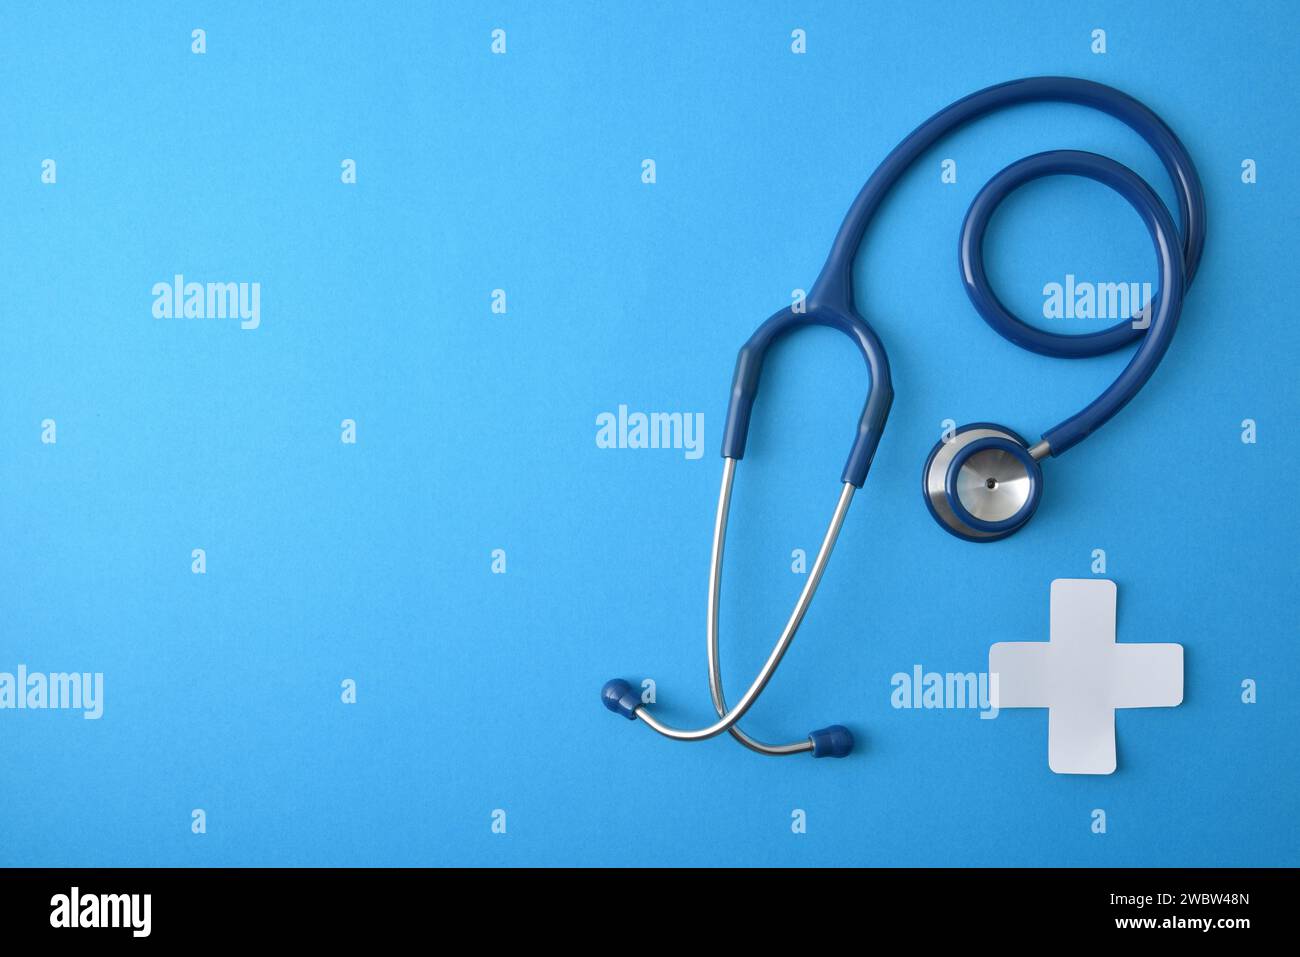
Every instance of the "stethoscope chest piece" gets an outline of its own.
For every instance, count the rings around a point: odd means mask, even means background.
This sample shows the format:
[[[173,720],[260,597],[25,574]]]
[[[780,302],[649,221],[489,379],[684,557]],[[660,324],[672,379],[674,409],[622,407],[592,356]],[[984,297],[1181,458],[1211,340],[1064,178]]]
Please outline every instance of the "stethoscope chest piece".
[[[923,496],[932,516],[950,533],[969,541],[989,542],[1006,538],[1024,526],[1034,514],[1041,496],[1042,474],[1036,457],[1022,437],[1008,428],[986,423],[978,423],[961,427],[951,437],[936,444],[926,461],[922,476]]]

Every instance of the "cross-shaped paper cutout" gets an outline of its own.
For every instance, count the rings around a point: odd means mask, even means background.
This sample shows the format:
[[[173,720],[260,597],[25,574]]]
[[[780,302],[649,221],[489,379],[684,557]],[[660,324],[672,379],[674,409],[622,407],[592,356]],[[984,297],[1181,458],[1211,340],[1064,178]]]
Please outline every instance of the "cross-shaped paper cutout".
[[[1183,647],[1178,644],[1116,644],[1116,584],[1102,579],[1057,579],[1051,583],[1050,642],[1000,642],[992,645],[989,654],[990,688],[994,708],[1048,708],[1048,764],[1054,773],[1109,774],[1116,769],[1115,708],[1174,707],[1183,701]]]

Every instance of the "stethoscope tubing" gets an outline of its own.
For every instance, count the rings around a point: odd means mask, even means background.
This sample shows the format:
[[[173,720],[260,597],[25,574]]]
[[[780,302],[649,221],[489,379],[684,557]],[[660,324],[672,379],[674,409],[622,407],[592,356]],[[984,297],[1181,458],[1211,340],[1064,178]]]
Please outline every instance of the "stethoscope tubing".
[[[1044,355],[1072,358],[1089,357],[1113,351],[1140,337],[1142,341],[1121,374],[1088,406],[1042,434],[1052,456],[1060,455],[1105,424],[1135,396],[1154,372],[1170,345],[1180,316],[1187,281],[1185,263],[1176,227],[1167,208],[1147,183],[1128,168],[1107,157],[1088,152],[1059,150],[1036,154],[1013,163],[990,180],[973,201],[964,222],[959,243],[959,260],[963,282],[977,311],[993,329],[1013,343]],[[983,263],[982,244],[989,221],[1000,202],[1019,186],[1046,176],[1066,174],[1090,178],[1115,190],[1129,202],[1146,226],[1156,251],[1159,285],[1155,301],[1147,305],[1153,314],[1148,324],[1140,324],[1136,315],[1102,332],[1081,336],[1056,334],[1027,325],[1008,311],[991,288]]]
[[[1129,320],[1095,335],[1071,336],[1033,329],[1010,314],[989,287],[983,269],[981,240],[990,214],[1007,194],[1030,179],[1053,174],[1084,175],[1111,186],[1127,198],[1147,223],[1157,247],[1161,278],[1151,333],[1121,377],[1082,411],[1044,433],[1050,455],[1059,455],[1101,426],[1136,394],[1163,357],[1180,310],[1182,296],[1195,274],[1204,249],[1206,214],[1203,189],[1189,153],[1171,129],[1150,109],[1119,90],[1089,80],[1048,76],[1009,81],[969,95],[931,116],[896,146],[860,190],[836,236],[824,267],[809,292],[804,314],[785,307],[758,328],[738,353],[723,436],[722,456],[742,459],[765,356],[771,344],[793,330],[819,324],[837,329],[853,339],[867,363],[871,383],[841,480],[862,487],[888,418],[894,395],[888,358],[876,332],[856,311],[852,269],[868,225],[889,192],[916,159],[943,137],[967,123],[1003,108],[1037,102],[1066,102],[1101,110],[1129,125],[1150,144],[1173,180],[1182,225],[1181,244],[1171,215],[1150,187],[1130,170],[1107,158],[1071,150],[1048,151],[1010,165],[987,184],[973,203],[962,232],[958,256],[961,279],[978,313],[1009,340],[1046,355],[1069,358],[1102,355],[1139,339],[1146,331]]]
[[[1039,102],[1064,102],[1093,108],[1118,118],[1145,139],[1162,162],[1173,181],[1179,207],[1186,285],[1194,278],[1204,249],[1206,209],[1202,185],[1190,156],[1183,144],[1163,120],[1142,103],[1112,86],[1072,77],[1045,76],[1019,79],[991,86],[966,96],[932,115],[895,147],[860,190],[835,237],[829,256],[808,297],[810,304],[823,301],[852,309],[854,302],[852,268],[867,228],[889,191],[918,157],[949,133],[992,112],[1018,105]]]

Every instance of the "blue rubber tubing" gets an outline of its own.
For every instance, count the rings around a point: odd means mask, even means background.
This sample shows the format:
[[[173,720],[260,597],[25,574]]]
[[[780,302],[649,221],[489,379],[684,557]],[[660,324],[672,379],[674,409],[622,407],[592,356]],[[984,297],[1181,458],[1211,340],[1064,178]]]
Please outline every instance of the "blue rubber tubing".
[[[1177,242],[1177,230],[1167,209],[1148,184],[1128,168],[1106,157],[1078,151],[1055,151],[1033,155],[1012,164],[990,180],[973,201],[961,233],[959,258],[963,281],[974,306],[993,329],[1013,343],[1042,354],[1072,358],[1087,357],[1116,350],[1139,336],[1143,340],[1125,368],[1110,386],[1084,409],[1042,434],[1053,456],[1063,453],[1102,426],[1136,395],[1161,361],[1173,337],[1181,310],[1186,283],[1185,261]],[[1087,177],[1111,187],[1129,201],[1144,222],[1155,246],[1160,286],[1149,323],[1127,318],[1106,331],[1085,335],[1059,335],[1029,326],[1006,310],[992,290],[985,273],[981,249],[984,233],[995,208],[1012,190],[1039,177],[1062,174]]]
[[[1033,102],[1063,102],[1097,109],[1123,121],[1146,140],[1167,170],[1176,193],[1181,234],[1167,208],[1146,182],[1122,164],[1095,154],[1064,149],[1038,154],[1013,163],[989,181],[973,202],[960,234],[959,274],[973,305],[990,326],[1013,343],[1051,357],[1077,358],[1101,355],[1144,339],[1120,377],[1085,409],[1042,434],[1054,456],[1077,444],[1117,413],[1145,383],[1165,354],[1177,324],[1184,296],[1201,262],[1206,233],[1206,213],[1203,187],[1188,152],[1170,128],[1148,107],[1117,89],[1088,80],[1048,76],[1016,80],[988,87],[953,103],[921,124],[888,155],[858,194],[836,236],[830,254],[808,296],[806,315],[796,316],[788,307],[766,321],[740,351],[723,438],[723,456],[743,458],[747,431],[767,345],[792,329],[826,324],[851,334],[866,359],[872,380],[843,480],[861,486],[883,431],[893,397],[888,359],[876,333],[856,311],[852,271],[865,231],[890,190],[918,157],[949,133],[992,112]],[[983,264],[982,240],[992,213],[1009,192],[1032,180],[1047,175],[1076,175],[1091,178],[1121,192],[1144,220],[1156,249],[1161,284],[1146,329],[1128,320],[1102,332],[1085,335],[1061,335],[1035,329],[1013,316],[990,288]]]

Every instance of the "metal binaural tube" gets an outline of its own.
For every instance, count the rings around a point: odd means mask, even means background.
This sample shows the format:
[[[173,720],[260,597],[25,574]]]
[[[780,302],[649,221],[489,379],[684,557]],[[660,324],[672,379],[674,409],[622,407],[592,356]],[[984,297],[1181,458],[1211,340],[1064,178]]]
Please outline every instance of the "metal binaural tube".
[[[767,659],[752,683],[733,708],[727,709],[721,685],[718,640],[719,601],[725,538],[736,460],[729,457],[725,459],[715,523],[710,575],[708,617],[708,654],[710,686],[719,719],[708,727],[687,730],[671,727],[656,719],[645,705],[635,708],[635,715],[655,731],[667,737],[682,741],[705,740],[727,731],[752,750],[770,754],[791,754],[814,750],[810,738],[786,745],[768,745],[750,738],[736,726],[767,686],[788,649],[810,606],[828,562],[856,488],[846,482],[806,582],[786,624]]]

